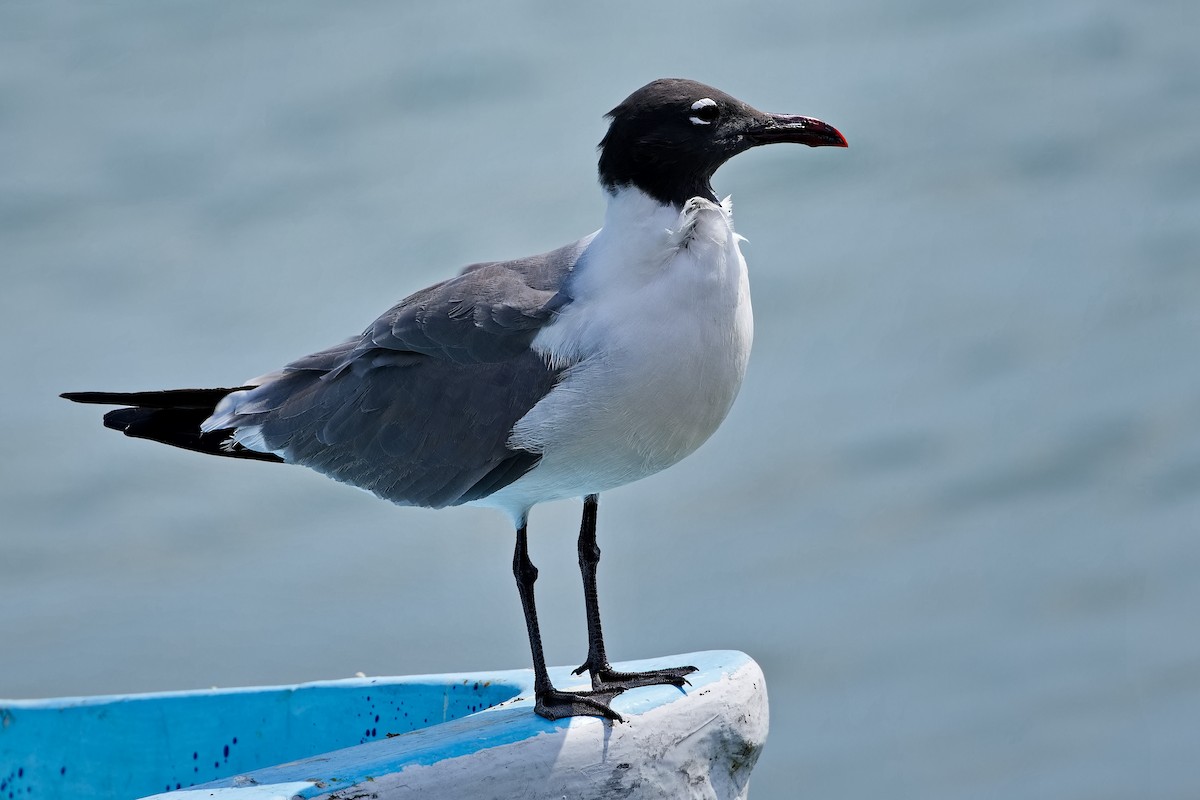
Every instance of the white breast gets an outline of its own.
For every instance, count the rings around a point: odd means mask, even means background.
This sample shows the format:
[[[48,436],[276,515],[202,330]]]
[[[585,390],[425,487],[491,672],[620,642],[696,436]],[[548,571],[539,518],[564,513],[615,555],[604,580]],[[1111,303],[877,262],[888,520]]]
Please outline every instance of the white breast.
[[[537,502],[603,491],[648,476],[677,462],[706,441],[727,415],[744,377],[752,340],[752,317],[746,268],[733,227],[728,199],[722,206],[696,197],[679,212],[629,187],[611,197],[604,228],[595,236],[571,281],[572,303],[534,339],[533,347],[566,370],[560,383],[514,426],[509,446],[542,452],[543,460],[529,474],[479,503],[504,508],[518,518]]]

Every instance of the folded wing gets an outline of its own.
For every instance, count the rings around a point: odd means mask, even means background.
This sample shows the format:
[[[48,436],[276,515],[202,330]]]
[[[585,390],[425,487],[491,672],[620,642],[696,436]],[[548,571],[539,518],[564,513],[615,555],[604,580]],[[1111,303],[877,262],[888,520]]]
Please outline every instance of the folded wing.
[[[483,498],[520,477],[538,464],[541,454],[507,446],[511,427],[554,387],[560,373],[529,347],[535,336],[570,299],[567,279],[586,249],[587,239],[556,251],[516,261],[472,265],[456,277],[412,295],[385,313],[358,337],[297,360],[257,381],[254,388],[229,394],[202,427],[204,431],[233,430],[231,446],[279,456],[401,504],[441,507]]]

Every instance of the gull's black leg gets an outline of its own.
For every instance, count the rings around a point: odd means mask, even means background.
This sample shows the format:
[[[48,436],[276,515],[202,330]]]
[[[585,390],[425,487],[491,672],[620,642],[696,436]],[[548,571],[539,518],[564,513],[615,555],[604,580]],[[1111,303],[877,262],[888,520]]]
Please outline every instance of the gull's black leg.
[[[616,721],[623,721],[622,717],[609,706],[609,702],[625,689],[619,687],[589,692],[566,692],[555,689],[549,678],[544,656],[534,597],[534,585],[539,572],[528,557],[527,524],[523,521],[517,533],[513,565],[513,570],[522,604],[532,653],[535,678],[536,713],[551,720],[572,716],[601,716]]]
[[[643,686],[665,684],[681,687],[688,683],[685,676],[697,670],[694,666],[687,666],[642,672],[620,672],[613,670],[607,658],[599,612],[596,574],[601,553],[596,540],[596,528],[598,508],[598,495],[592,494],[585,497],[578,547],[579,565],[582,573],[589,645],[587,660],[572,673],[577,675],[586,670],[590,672],[593,690],[627,689]]]

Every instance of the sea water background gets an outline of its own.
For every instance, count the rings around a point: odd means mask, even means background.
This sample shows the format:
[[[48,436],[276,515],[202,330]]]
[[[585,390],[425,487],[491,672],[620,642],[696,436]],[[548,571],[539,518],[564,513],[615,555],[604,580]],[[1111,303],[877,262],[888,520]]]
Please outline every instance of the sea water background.
[[[604,206],[593,176],[603,112],[651,78],[679,74],[710,82],[764,109],[820,115],[848,135],[850,150],[771,147],[742,156],[717,174],[717,190],[734,194],[755,294],[757,342],[748,380],[728,422],[707,446],[673,470],[603,497],[601,590],[615,657],[740,647],[764,665],[772,698],[772,736],[754,777],[754,797],[1193,798],[1200,789],[1200,146],[1200,6],[1193,2],[833,2],[775,3],[6,3],[0,6],[0,442],[0,696],[25,697],[285,682],[338,676],[524,667],[529,659],[509,567],[511,531],[494,511],[397,509],[300,469],[212,459],[122,438],[99,427],[99,411],[55,399],[60,390],[229,385],[353,334],[394,301],[470,262],[547,250],[597,228]],[[531,532],[550,662],[577,663],[586,649],[573,546],[577,504],[538,507]]]

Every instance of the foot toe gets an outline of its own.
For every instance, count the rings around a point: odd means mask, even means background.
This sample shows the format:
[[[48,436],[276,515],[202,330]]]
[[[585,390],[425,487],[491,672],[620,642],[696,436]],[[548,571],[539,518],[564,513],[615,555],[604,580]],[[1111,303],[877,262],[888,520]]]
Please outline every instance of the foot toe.
[[[684,677],[698,670],[693,666],[678,667],[638,672],[621,672],[608,668],[592,671],[593,688],[598,690],[615,689],[627,689],[655,685],[671,685],[679,688],[690,684]]]
[[[550,720],[555,720],[575,716],[596,716],[606,718],[615,722],[624,722],[623,717],[609,706],[611,701],[626,689],[619,687],[607,687],[601,690],[571,692],[553,689],[540,693],[536,696],[535,710],[538,715]]]

